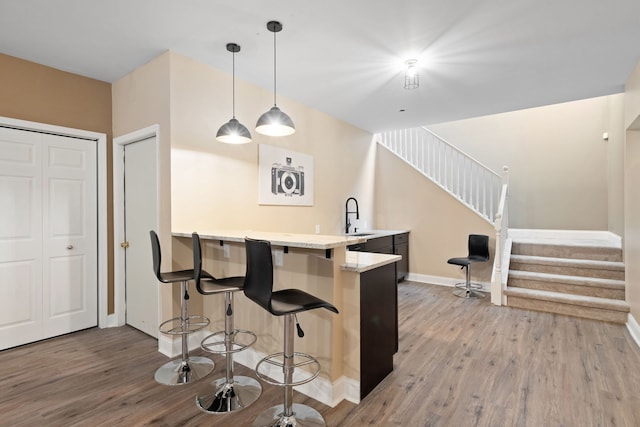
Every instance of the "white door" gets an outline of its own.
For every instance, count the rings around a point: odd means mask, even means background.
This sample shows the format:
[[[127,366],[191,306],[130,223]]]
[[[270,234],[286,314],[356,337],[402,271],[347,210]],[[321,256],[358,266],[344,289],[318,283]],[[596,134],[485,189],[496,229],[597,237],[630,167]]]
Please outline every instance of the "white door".
[[[96,142],[73,138],[0,127],[0,254],[0,348],[6,348],[90,327],[97,325],[97,201]]]
[[[152,268],[152,253],[149,232],[154,229],[157,233],[157,180],[156,157],[156,138],[152,137],[144,140],[124,145],[124,215],[125,239],[129,246],[125,250],[125,275],[126,323],[156,338],[158,334],[158,319],[159,287]]]

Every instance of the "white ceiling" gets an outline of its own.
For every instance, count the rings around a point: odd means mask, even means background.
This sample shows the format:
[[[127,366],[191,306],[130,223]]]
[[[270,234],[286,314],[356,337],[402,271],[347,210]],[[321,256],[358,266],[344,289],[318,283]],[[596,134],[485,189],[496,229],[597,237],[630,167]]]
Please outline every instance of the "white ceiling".
[[[279,20],[285,28],[277,35],[278,93],[370,131],[417,126],[622,92],[627,78],[640,59],[640,0],[187,0],[0,0],[0,49],[3,53],[111,83],[169,49],[231,73],[231,54],[224,49],[227,42],[239,43],[243,50],[236,55],[236,76],[271,90],[273,86],[273,34],[265,29],[268,20]],[[404,90],[401,63],[410,57],[419,59],[420,87],[416,90]]]

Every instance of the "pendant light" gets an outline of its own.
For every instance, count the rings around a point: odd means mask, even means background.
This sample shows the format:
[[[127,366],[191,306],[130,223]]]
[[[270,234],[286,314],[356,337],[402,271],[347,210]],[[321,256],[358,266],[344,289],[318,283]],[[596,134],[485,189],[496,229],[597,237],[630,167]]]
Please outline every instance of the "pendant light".
[[[291,118],[277,107],[276,102],[276,33],[281,31],[283,27],[281,23],[276,21],[271,21],[267,23],[267,29],[274,34],[274,105],[271,109],[260,116],[256,124],[256,131],[261,134],[269,136],[285,136],[293,134],[295,131],[295,127]]]
[[[220,127],[215,138],[221,142],[231,144],[243,144],[251,142],[251,135],[248,129],[235,118],[235,53],[239,52],[241,48],[238,44],[232,43],[228,43],[225,48],[233,54],[232,91],[232,118],[226,123]]]

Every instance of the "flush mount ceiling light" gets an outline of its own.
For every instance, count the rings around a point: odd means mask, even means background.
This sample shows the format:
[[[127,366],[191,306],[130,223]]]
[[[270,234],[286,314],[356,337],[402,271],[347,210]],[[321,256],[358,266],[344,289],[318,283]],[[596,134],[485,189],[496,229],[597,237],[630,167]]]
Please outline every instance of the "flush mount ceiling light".
[[[256,131],[261,134],[269,136],[285,136],[293,134],[295,131],[295,127],[291,118],[277,107],[276,102],[276,33],[281,31],[283,27],[281,23],[276,21],[271,21],[267,23],[267,29],[274,34],[274,105],[271,109],[260,116],[256,124]]]
[[[417,65],[417,59],[410,59],[405,61],[406,69],[405,74],[404,89],[417,89],[419,86],[419,76],[417,72],[416,63]]]
[[[235,53],[239,52],[241,48],[238,44],[232,43],[228,43],[226,46],[227,50],[233,54],[232,91],[232,118],[226,123],[220,127],[215,138],[221,142],[231,144],[243,144],[251,142],[251,135],[248,129],[235,118]]]

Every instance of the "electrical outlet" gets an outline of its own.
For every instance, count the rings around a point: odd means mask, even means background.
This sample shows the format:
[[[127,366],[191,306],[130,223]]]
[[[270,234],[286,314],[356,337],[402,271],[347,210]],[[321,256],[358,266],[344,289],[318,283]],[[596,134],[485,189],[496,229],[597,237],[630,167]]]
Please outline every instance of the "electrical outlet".
[[[315,227],[315,232],[316,234],[320,234],[320,224],[316,224]]]
[[[230,258],[230,246],[227,244],[223,244],[223,248],[224,258]]]
[[[275,250],[274,253],[274,264],[277,266],[283,266],[283,251],[281,250]]]

